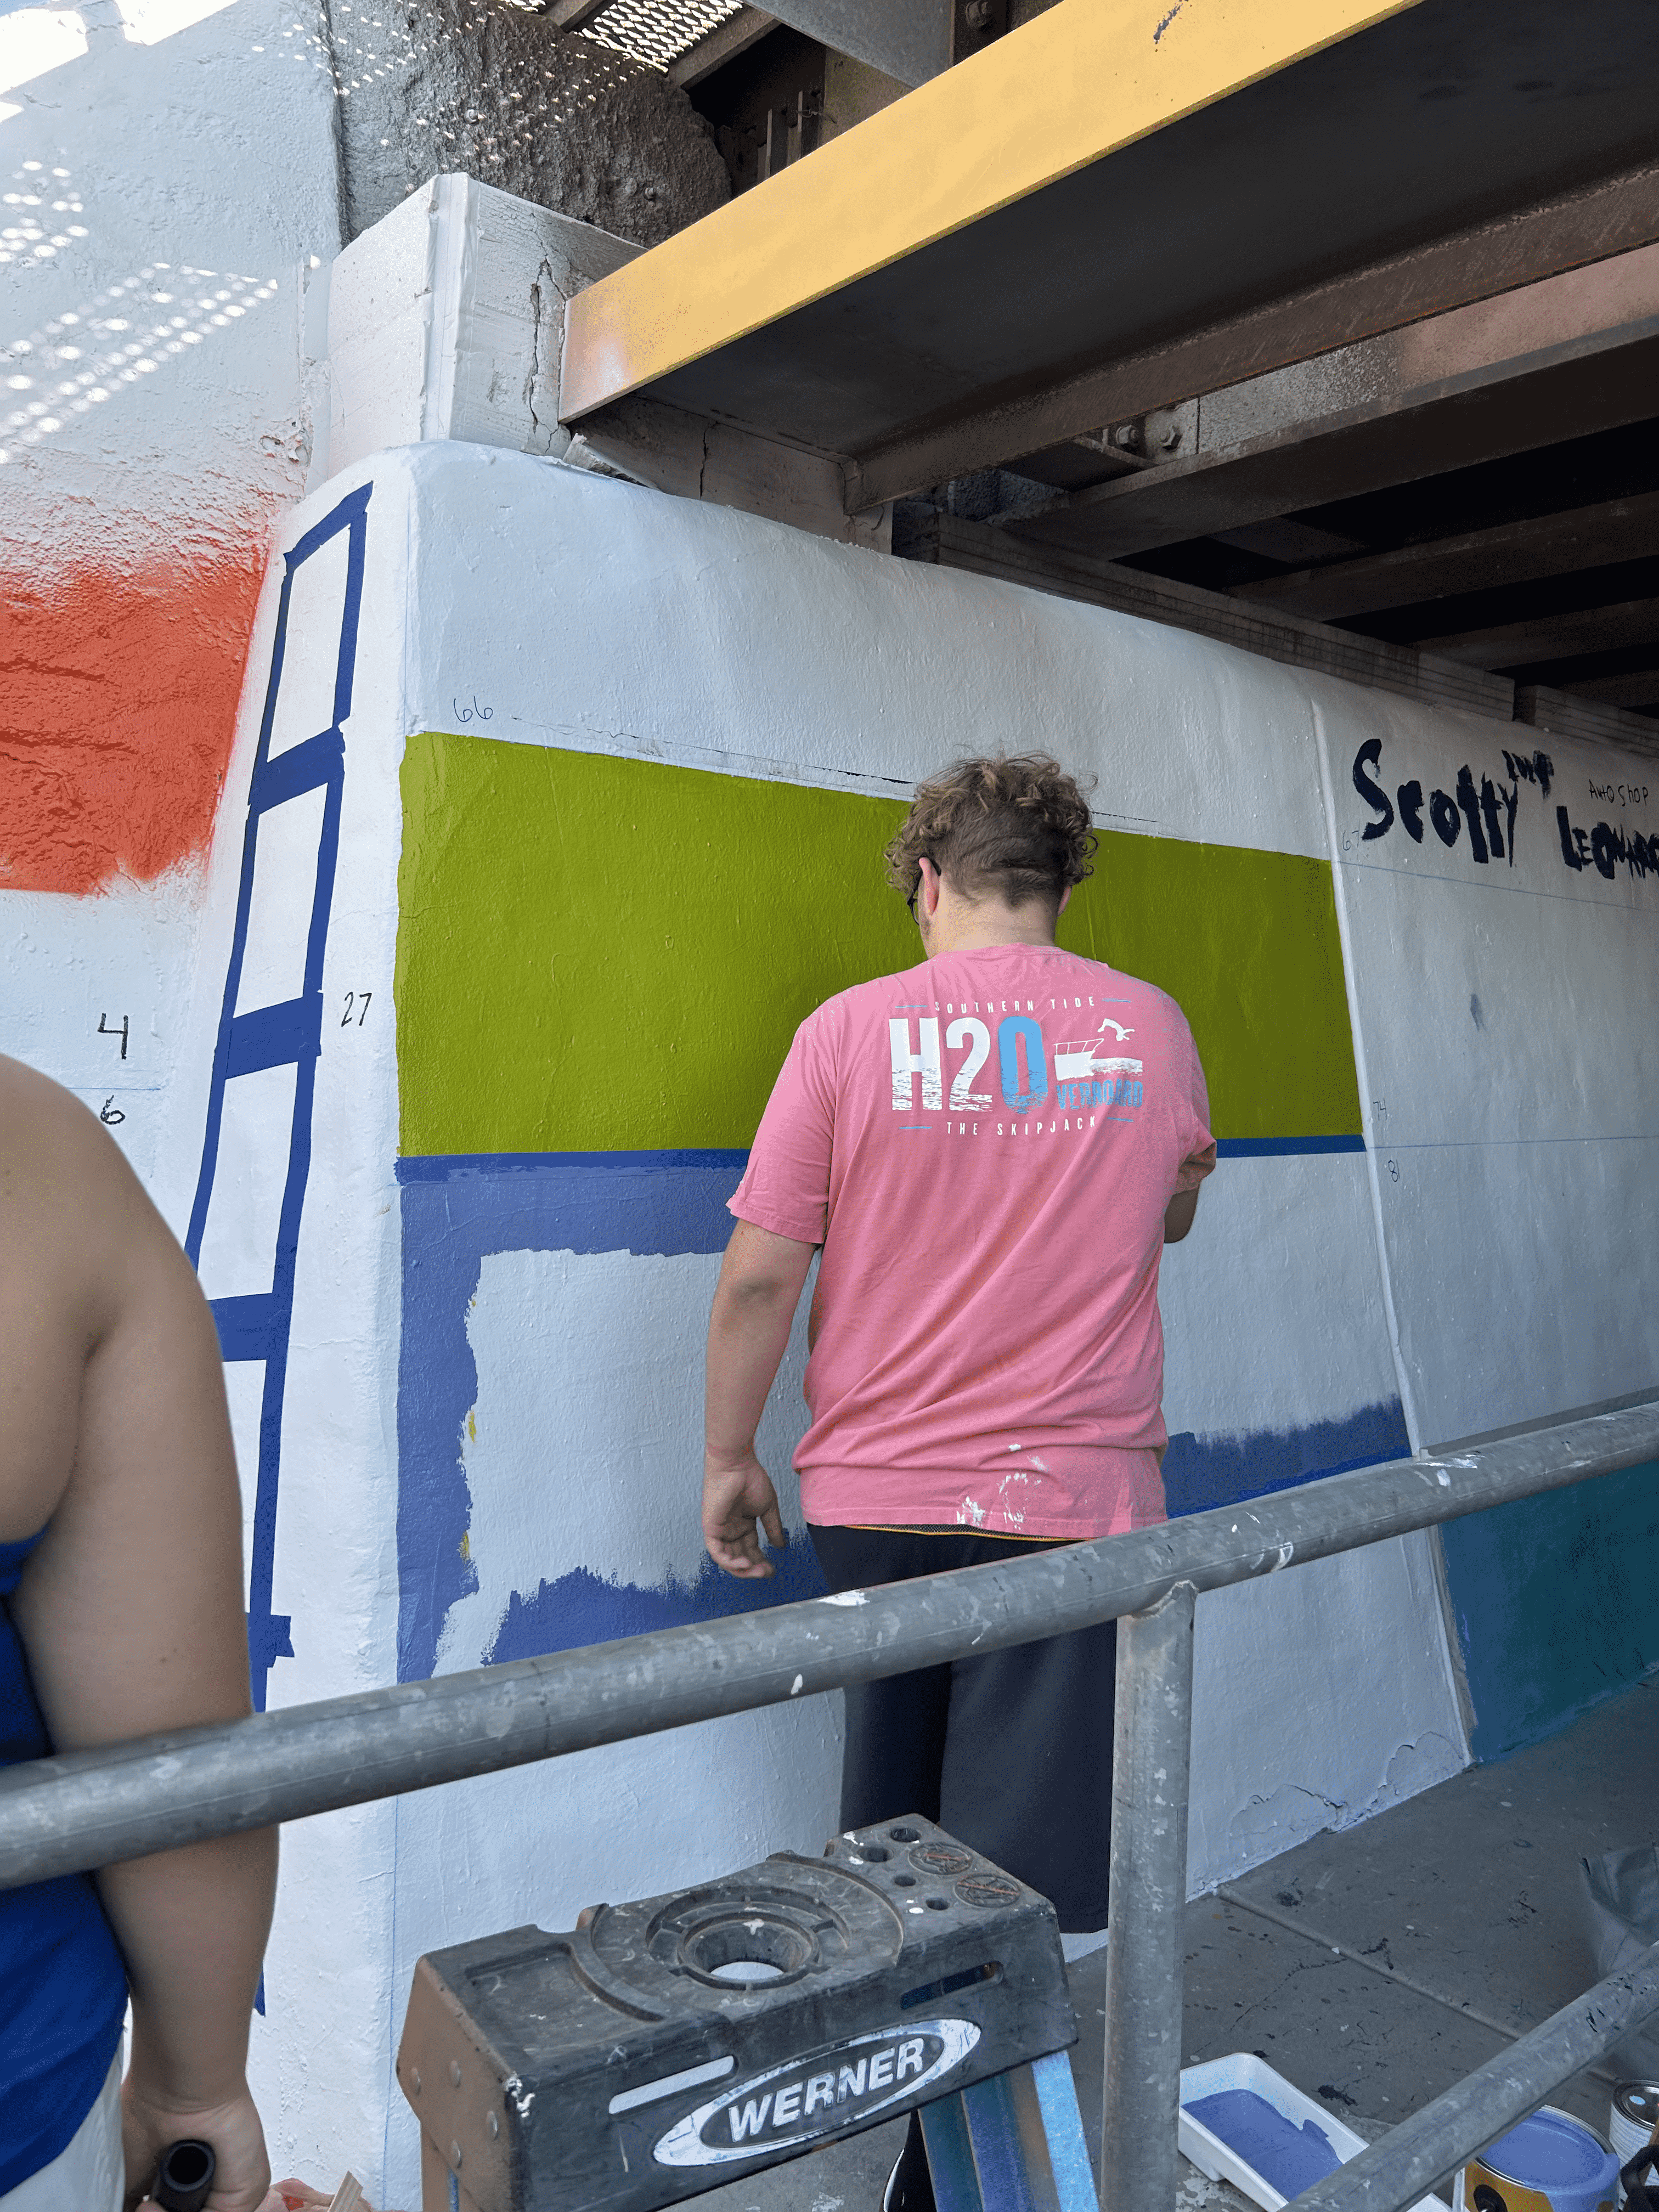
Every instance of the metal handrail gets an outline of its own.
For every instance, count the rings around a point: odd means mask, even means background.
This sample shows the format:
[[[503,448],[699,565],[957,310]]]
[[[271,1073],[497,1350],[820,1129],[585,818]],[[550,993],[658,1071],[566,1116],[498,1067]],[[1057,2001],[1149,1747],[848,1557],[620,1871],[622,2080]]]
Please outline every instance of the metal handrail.
[[[1605,1978],[1295,2200],[1293,2212],[1400,2212],[1447,2180],[1473,2154],[1534,2111],[1556,2087],[1595,2062],[1627,2034],[1659,2012],[1659,1943],[1642,1958]]]
[[[1110,2087],[1101,2181],[1106,2212],[1146,2212],[1174,2203],[1182,1995],[1180,1920],[1184,1911],[1193,1596],[1659,1457],[1659,1404],[1646,1403],[1463,1449],[1380,1464],[1153,1528],[981,1567],[816,1600],[33,1762],[0,1771],[0,1888],[18,1885],[956,1660],[1115,1619],[1120,1622],[1114,1778],[1114,1939],[1108,1951],[1107,2072]],[[1346,2195],[1334,2175],[1318,2212],[1403,2212],[1419,2192]],[[1499,2131],[1468,2122],[1469,2151]]]

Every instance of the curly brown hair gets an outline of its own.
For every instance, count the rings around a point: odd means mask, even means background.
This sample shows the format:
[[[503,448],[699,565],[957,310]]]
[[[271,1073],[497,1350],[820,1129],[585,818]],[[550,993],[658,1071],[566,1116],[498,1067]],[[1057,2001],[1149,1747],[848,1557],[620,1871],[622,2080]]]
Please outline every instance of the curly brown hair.
[[[1085,788],[1048,754],[1033,753],[961,760],[917,785],[910,811],[884,854],[889,883],[911,898],[920,881],[919,859],[928,858],[959,896],[975,902],[994,894],[1015,908],[1037,899],[1057,906],[1063,891],[1091,875],[1097,842]]]

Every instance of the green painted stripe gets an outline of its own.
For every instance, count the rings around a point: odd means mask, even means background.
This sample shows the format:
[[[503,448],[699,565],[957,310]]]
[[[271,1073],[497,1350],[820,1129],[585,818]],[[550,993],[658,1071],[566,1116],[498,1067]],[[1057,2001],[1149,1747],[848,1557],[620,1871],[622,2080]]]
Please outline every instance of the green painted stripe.
[[[1095,875],[1074,893],[1057,933],[1066,946],[1154,981],[1176,999],[1191,1023],[1204,1064],[1217,1136],[1242,1138],[1358,1134],[1361,1120],[1331,871],[1328,861],[1242,848],[1103,832]]]
[[[920,946],[901,900],[884,884],[880,854],[904,808],[884,799],[440,732],[410,737],[402,771],[404,821],[396,982],[403,1152],[407,1155],[745,1146],[796,1025],[821,1000],[851,984],[915,963]],[[1101,874],[1073,899],[1061,939],[1170,988],[1191,1018],[1209,1076],[1217,1133],[1249,1138],[1358,1131],[1358,1100],[1328,866],[1282,855],[1112,835],[1103,840]]]

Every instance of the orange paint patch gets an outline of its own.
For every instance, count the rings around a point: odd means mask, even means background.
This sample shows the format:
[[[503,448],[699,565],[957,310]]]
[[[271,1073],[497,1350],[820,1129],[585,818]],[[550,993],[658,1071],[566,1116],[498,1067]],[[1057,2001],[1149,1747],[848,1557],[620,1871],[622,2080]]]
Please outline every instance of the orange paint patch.
[[[250,520],[247,544],[233,549],[158,556],[123,566],[71,568],[45,584],[12,570],[0,583],[0,887],[87,894],[119,874],[148,882],[207,846],[228,758],[267,542],[264,516]]]

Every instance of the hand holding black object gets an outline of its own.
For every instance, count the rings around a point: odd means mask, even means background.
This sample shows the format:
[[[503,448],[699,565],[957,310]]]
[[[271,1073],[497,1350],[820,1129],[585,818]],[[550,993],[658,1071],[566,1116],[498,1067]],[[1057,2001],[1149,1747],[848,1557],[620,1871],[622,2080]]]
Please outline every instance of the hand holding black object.
[[[1626,2212],[1659,2212],[1659,2139],[1656,2139],[1639,2150],[1621,2169],[1620,2177],[1626,2191]],[[1656,2168],[1652,2180],[1644,2185],[1642,2179],[1642,2168],[1650,2164]]]
[[[203,2212],[215,2181],[216,2161],[213,2148],[205,2142],[186,2139],[173,2142],[162,2155],[150,2196],[161,2212]]]

